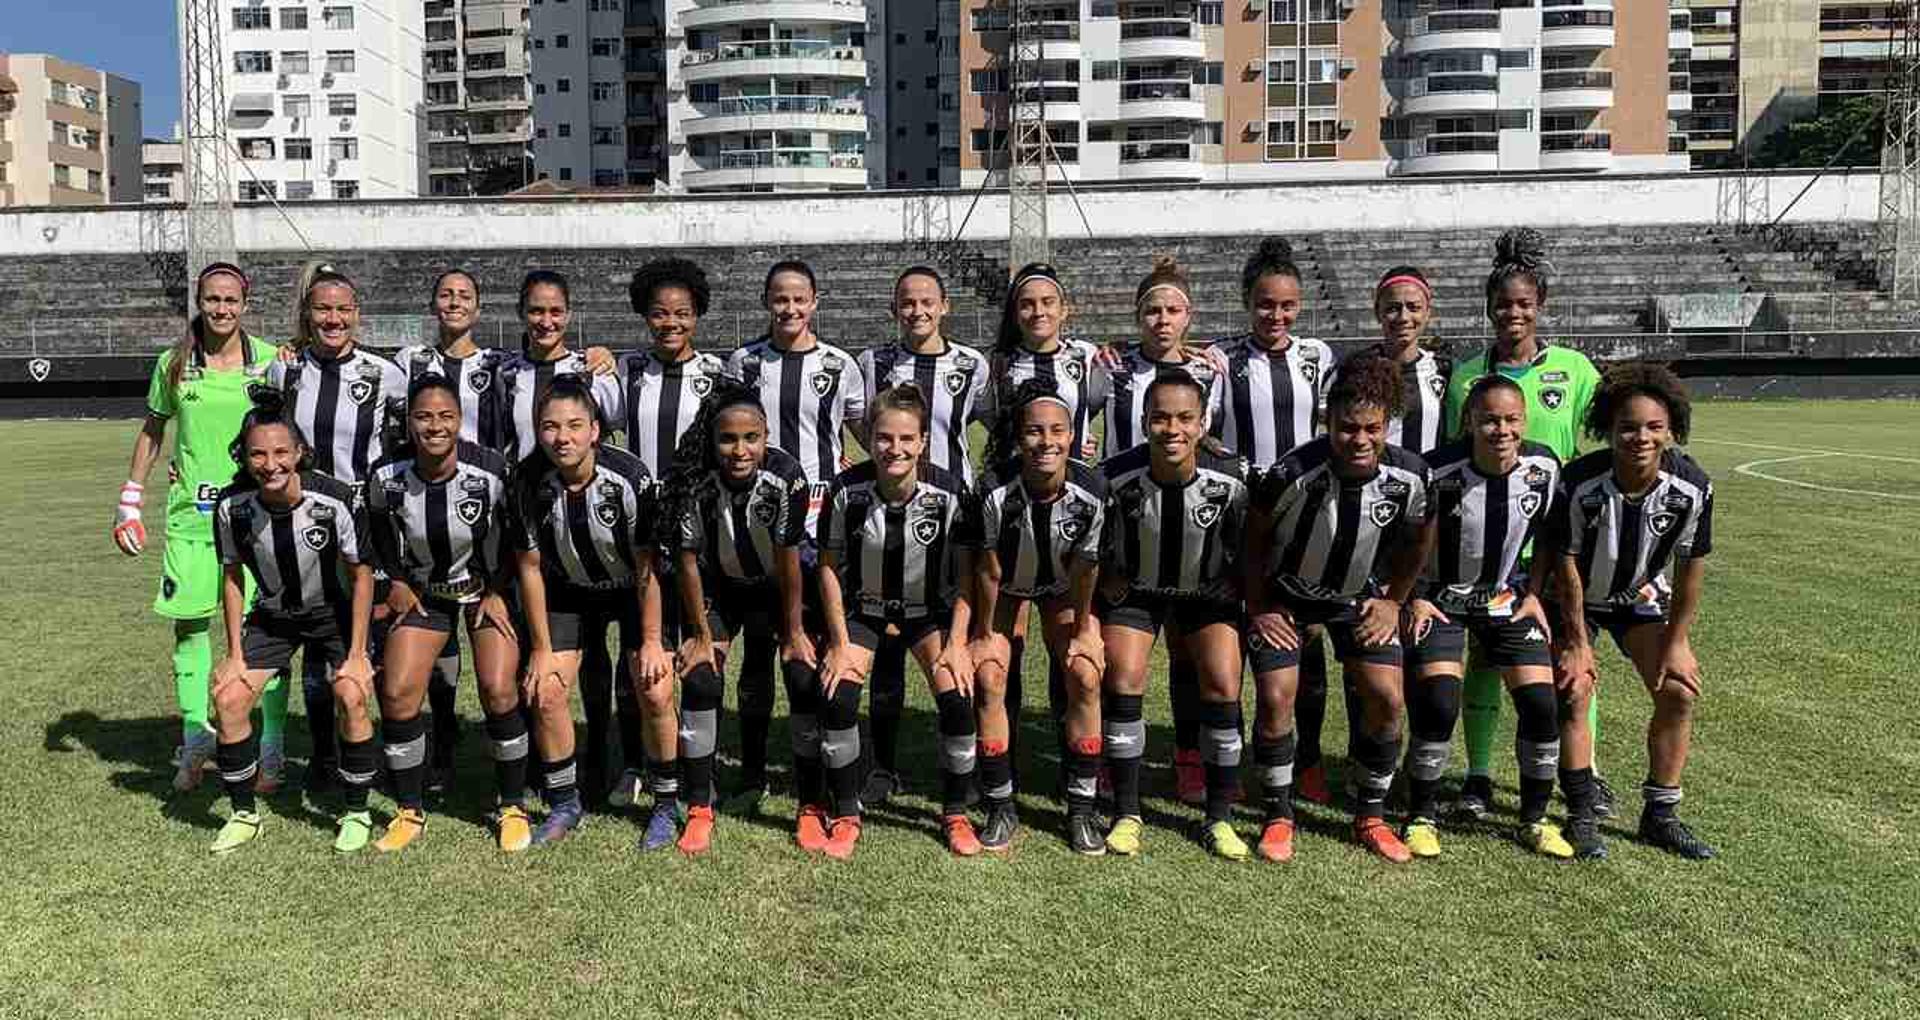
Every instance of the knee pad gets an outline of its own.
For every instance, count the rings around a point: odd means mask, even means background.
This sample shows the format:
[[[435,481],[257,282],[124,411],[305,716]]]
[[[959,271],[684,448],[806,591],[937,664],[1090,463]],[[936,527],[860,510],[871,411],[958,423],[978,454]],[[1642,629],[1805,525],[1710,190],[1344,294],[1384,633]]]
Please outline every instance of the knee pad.
[[[704,662],[697,665],[682,678],[683,711],[689,712],[717,710],[723,699],[723,682],[710,664]]]
[[[829,731],[857,727],[860,701],[862,692],[861,685],[852,683],[840,683],[830,698],[825,699],[823,723]]]
[[[956,690],[950,690],[937,695],[936,700],[940,732],[944,735],[972,734],[975,730],[975,716],[973,701]]]
[[[1410,726],[1417,740],[1426,742],[1445,743],[1450,741],[1453,727],[1460,713],[1462,686],[1460,679],[1443,677],[1430,679],[1410,678],[1407,684],[1407,704]]]
[[[781,663],[783,681],[789,701],[790,713],[818,714],[820,707],[820,686],[817,669],[802,662],[789,660]]]
[[[1548,682],[1512,688],[1511,695],[1517,717],[1517,734],[1520,739],[1538,741],[1558,741],[1558,724],[1561,710],[1554,686]]]

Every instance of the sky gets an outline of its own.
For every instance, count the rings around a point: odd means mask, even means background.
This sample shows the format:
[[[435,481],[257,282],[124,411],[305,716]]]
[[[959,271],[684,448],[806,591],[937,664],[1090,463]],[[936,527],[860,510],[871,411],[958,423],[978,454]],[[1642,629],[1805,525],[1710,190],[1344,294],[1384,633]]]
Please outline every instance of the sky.
[[[171,137],[179,115],[179,70],[177,54],[176,0],[0,0],[8,14],[0,17],[0,52],[45,53],[136,81],[142,88],[143,134],[148,137]]]

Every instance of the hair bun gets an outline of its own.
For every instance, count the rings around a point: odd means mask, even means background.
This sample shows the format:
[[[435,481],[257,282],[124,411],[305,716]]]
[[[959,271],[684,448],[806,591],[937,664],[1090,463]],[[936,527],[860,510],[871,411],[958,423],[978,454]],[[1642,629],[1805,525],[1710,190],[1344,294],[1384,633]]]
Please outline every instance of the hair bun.
[[[1283,237],[1271,236],[1262,239],[1257,250],[1257,257],[1284,262],[1291,262],[1293,257],[1293,249],[1290,242]]]
[[[250,385],[247,390],[249,399],[254,409],[265,414],[278,414],[286,408],[286,397],[283,391],[266,384],[255,383]]]
[[[1173,273],[1179,270],[1178,260],[1173,255],[1163,253],[1154,256],[1152,264],[1152,271],[1157,274],[1164,273]]]
[[[1545,237],[1536,229],[1525,227],[1508,229],[1497,240],[1495,246],[1495,264],[1507,264],[1528,268],[1547,265]]]

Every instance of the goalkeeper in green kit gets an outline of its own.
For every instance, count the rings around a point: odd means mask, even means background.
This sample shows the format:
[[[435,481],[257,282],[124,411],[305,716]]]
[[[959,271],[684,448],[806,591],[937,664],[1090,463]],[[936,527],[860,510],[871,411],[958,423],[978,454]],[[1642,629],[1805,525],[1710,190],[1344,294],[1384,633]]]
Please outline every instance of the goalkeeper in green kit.
[[[196,312],[184,336],[157,360],[148,392],[146,418],[134,442],[129,478],[121,490],[112,534],[117,547],[129,556],[139,556],[148,542],[143,518],[144,481],[161,452],[169,421],[176,434],[166,502],[166,533],[160,590],[152,607],[174,623],[173,669],[177,699],[183,718],[183,737],[174,784],[178,791],[192,790],[217,746],[209,725],[209,676],[212,668],[211,623],[220,610],[221,566],[213,543],[212,512],[218,496],[235,472],[230,448],[251,405],[249,387],[263,383],[277,352],[273,345],[248,336],[240,324],[246,309],[248,281],[240,269],[224,262],[207,265],[195,282]],[[276,789],[284,766],[284,727],[288,694],[284,676],[269,683],[262,704],[261,792]]]
[[[1526,398],[1527,411],[1526,439],[1548,445],[1564,464],[1575,459],[1581,427],[1601,378],[1587,357],[1571,348],[1552,346],[1537,336],[1538,319],[1544,308],[1553,267],[1545,257],[1544,239],[1537,231],[1519,227],[1499,237],[1492,269],[1486,283],[1487,313],[1495,335],[1492,347],[1454,368],[1445,399],[1446,435],[1458,435],[1462,428],[1466,395],[1476,379],[1495,373],[1516,381]],[[1469,771],[1455,810],[1477,820],[1487,815],[1492,797],[1490,767],[1503,687],[1499,671],[1475,660],[1466,676],[1463,694],[1463,725]],[[1596,774],[1596,810],[1603,815],[1611,814],[1612,792]],[[1597,744],[1597,694],[1589,704],[1589,720]]]

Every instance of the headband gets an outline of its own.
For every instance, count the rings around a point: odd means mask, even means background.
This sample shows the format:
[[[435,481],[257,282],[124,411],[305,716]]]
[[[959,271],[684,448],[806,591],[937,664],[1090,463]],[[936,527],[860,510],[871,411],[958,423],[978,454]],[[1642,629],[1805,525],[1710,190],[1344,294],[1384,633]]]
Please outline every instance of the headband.
[[[231,263],[221,262],[212,262],[203,268],[196,279],[196,286],[205,282],[208,278],[218,275],[228,275],[237,279],[241,284],[244,293],[250,290],[250,282],[244,272]]]
[[[1431,300],[1432,294],[1432,289],[1429,283],[1420,277],[1409,274],[1398,274],[1385,279],[1376,287],[1376,294],[1380,293],[1397,284],[1410,284],[1418,286]]]
[[[1008,292],[1009,298],[1015,297],[1024,285],[1035,280],[1045,280],[1052,283],[1061,296],[1065,297],[1064,287],[1055,270],[1049,263],[1035,263],[1023,268],[1012,280]]]
[[[1175,291],[1191,305],[1193,300],[1186,287],[1172,280],[1165,280],[1154,283],[1141,293],[1136,302],[1136,309],[1145,304],[1148,298],[1156,291],[1162,289],[1169,289]]]
[[[1043,402],[1051,402],[1057,404],[1071,416],[1074,411],[1063,398],[1053,393],[1045,393],[1029,399],[1023,407]]]

